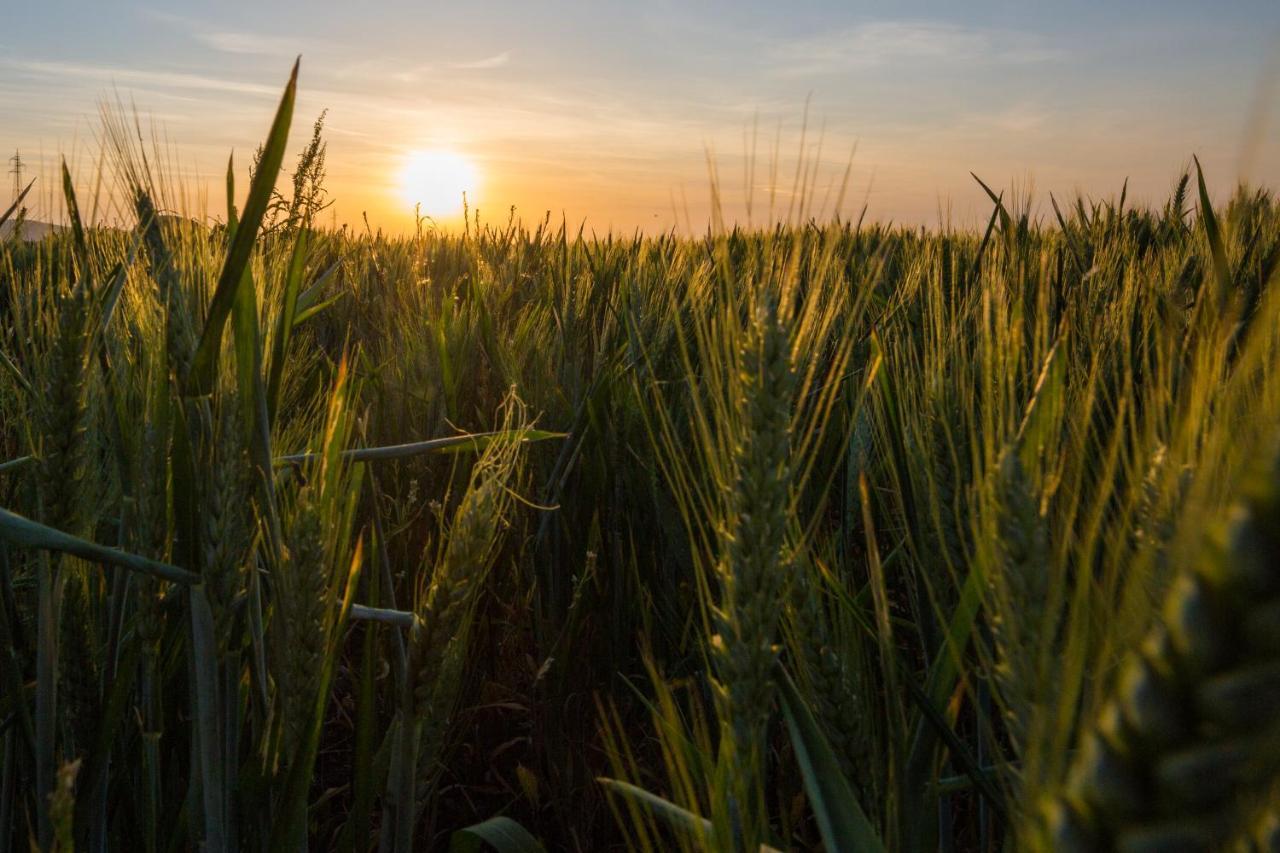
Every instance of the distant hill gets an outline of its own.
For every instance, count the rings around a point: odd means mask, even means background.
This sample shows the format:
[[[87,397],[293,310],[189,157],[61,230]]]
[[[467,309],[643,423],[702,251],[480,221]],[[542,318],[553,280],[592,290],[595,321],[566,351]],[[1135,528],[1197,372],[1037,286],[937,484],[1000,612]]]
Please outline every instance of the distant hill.
[[[64,225],[32,220],[23,222],[21,239],[28,242],[35,242],[64,229]],[[214,226],[209,223],[198,219],[169,214],[160,214],[157,219],[164,229],[180,228],[189,229],[193,227],[198,230],[208,231]],[[11,220],[0,226],[0,241],[11,237],[15,223]],[[105,225],[94,225],[89,230],[114,230],[119,226]]]
[[[38,241],[59,230],[62,226],[44,222],[27,220],[23,222],[20,238],[25,241]],[[10,221],[0,225],[0,239],[7,239],[11,237],[16,222]]]

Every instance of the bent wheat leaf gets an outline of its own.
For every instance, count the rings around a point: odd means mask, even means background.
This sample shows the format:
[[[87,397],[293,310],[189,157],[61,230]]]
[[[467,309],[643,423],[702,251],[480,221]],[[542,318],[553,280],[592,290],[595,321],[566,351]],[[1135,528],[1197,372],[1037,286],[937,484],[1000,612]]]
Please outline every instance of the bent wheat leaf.
[[[68,553],[94,563],[114,565],[174,582],[189,584],[199,582],[198,576],[176,566],[94,543],[36,522],[4,509],[0,509],[0,538],[21,547]]]
[[[484,821],[456,831],[451,835],[449,853],[479,853],[483,845],[487,845],[500,853],[544,853],[545,849],[530,832],[517,822],[505,816],[495,816]]]

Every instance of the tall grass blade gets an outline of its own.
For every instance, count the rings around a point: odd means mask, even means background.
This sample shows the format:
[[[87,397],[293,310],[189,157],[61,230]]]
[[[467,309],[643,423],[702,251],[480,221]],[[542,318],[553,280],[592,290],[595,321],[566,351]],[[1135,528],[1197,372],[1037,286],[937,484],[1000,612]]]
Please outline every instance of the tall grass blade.
[[[71,176],[64,157],[61,163],[62,184],[68,219],[70,220],[74,245],[77,259],[80,264],[80,275],[86,276],[90,273],[87,266],[88,250],[85,234]]]
[[[1002,198],[1004,193],[998,195],[982,180],[975,173],[971,172],[971,175],[986,193],[995,206],[1000,218],[1002,234],[1011,235],[1013,231],[1013,227],[1012,218],[1003,204]]]
[[[230,840],[226,836],[228,817],[220,726],[231,722],[220,718],[213,620],[203,584],[192,584],[187,588],[190,611],[190,650],[194,675],[193,696],[196,748],[199,752],[200,788],[202,796],[203,838],[198,846],[213,853],[230,849]]]
[[[34,184],[35,180],[33,178],[21,191],[9,207],[2,213],[0,213],[0,226],[3,226],[19,208]]]
[[[191,395],[202,395],[210,392],[216,371],[223,329],[235,303],[237,292],[242,285],[259,229],[267,210],[284,155],[295,101],[299,60],[294,65],[266,142],[241,216],[215,288],[186,387],[186,392]]]
[[[1203,174],[1198,157],[1192,157],[1196,168],[1201,220],[1205,230],[1206,238],[1209,243],[1216,287],[1217,302],[1220,308],[1231,292],[1231,278],[1220,226],[1211,204]]]
[[[267,383],[266,398],[269,424],[274,425],[276,420],[288,346],[294,325],[299,291],[303,274],[308,243],[308,231],[304,227],[296,235],[287,273],[283,298],[277,321],[268,368],[269,378]]]

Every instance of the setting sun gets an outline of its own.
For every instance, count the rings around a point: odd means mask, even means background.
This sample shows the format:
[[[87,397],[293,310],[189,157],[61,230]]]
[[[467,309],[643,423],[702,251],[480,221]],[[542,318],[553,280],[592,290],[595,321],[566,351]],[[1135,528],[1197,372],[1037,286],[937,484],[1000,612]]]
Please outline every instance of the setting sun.
[[[478,182],[478,171],[473,161],[455,152],[446,150],[420,150],[411,153],[406,159],[400,175],[399,190],[401,197],[411,205],[420,205],[420,212],[426,216],[441,217],[452,216],[462,211],[464,193],[473,201]]]

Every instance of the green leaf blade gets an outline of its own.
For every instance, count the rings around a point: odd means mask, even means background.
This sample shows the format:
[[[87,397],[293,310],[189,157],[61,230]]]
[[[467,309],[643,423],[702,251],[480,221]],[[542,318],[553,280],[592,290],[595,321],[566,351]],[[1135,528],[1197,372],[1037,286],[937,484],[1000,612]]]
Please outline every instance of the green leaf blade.
[[[197,396],[209,393],[215,376],[223,331],[247,269],[260,226],[266,213],[285,152],[296,96],[299,60],[295,64],[277,111],[244,207],[217,283],[186,388],[188,395]]]
[[[515,820],[504,816],[495,816],[484,821],[456,831],[452,835],[450,841],[450,853],[479,853],[485,845],[500,853],[545,853],[545,849],[531,833]]]
[[[885,847],[857,800],[848,782],[840,771],[839,762],[788,674],[780,666],[778,683],[784,714],[809,798],[827,850],[832,851],[864,851],[883,853]]]

